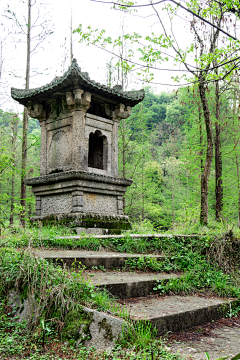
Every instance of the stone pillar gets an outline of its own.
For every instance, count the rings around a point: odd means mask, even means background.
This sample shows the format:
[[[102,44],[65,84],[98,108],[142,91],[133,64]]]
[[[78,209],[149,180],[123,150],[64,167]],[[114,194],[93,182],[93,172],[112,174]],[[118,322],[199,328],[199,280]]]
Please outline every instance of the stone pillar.
[[[83,212],[84,208],[83,193],[82,191],[76,191],[72,193],[72,211],[75,212]]]
[[[35,209],[35,215],[37,216],[41,216],[41,198],[40,196],[36,196]]]
[[[91,93],[87,92],[83,92],[83,90],[79,89],[74,89],[73,94],[69,92],[66,93],[66,100],[69,109],[72,113],[72,170],[87,170],[88,166],[88,139],[85,138],[85,127],[86,111],[89,109],[91,101]]]
[[[117,177],[118,175],[118,128],[120,120],[128,118],[131,114],[131,107],[127,106],[123,104],[117,104],[119,105],[115,105],[115,109],[116,110],[112,111],[107,107],[105,107],[105,110],[108,116],[112,117],[112,119],[114,122],[112,133],[112,175]]]
[[[46,175],[47,173],[47,136],[46,121],[40,121],[41,131],[41,144],[40,163],[40,175]]]
[[[123,196],[117,196],[117,211],[119,215],[123,215]]]
[[[115,118],[114,121],[112,132],[112,141],[111,148],[112,146],[111,153],[111,162],[112,176],[118,177],[118,134],[119,120],[118,122]]]
[[[75,110],[73,114],[72,121],[72,169],[77,170],[86,170],[88,166],[88,142],[86,138],[85,140],[85,118],[86,112],[81,110]]]
[[[28,114],[33,118],[38,119],[41,127],[41,144],[40,165],[40,175],[46,175],[47,173],[47,139],[46,118],[46,112],[43,105],[41,104],[33,104],[29,101],[27,108]]]

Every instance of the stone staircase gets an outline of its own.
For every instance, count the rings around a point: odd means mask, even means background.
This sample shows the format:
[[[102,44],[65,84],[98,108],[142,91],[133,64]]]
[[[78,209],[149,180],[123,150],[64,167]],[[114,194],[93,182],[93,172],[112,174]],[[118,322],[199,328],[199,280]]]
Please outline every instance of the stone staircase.
[[[181,274],[151,273],[145,273],[137,271],[132,272],[128,272],[123,269],[126,260],[143,256],[140,254],[134,254],[100,251],[42,250],[35,250],[35,254],[41,258],[50,259],[59,264],[69,266],[76,266],[80,263],[86,267],[83,273],[84,277],[92,282],[94,286],[101,288],[105,288],[118,299],[121,304],[127,307],[131,318],[136,321],[150,321],[156,327],[158,335],[163,335],[169,332],[175,332],[183,330],[209,322],[223,317],[226,310],[234,300],[223,299],[215,297],[209,298],[195,295],[191,296],[157,296],[153,289],[156,285],[158,280],[166,282],[174,278],[181,276]],[[166,257],[162,255],[148,255],[160,261],[164,260]]]

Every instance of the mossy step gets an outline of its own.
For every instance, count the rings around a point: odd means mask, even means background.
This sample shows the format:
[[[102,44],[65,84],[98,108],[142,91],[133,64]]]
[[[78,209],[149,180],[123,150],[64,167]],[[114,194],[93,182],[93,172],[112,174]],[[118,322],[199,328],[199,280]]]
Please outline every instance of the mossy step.
[[[164,335],[170,332],[177,332],[186,330],[195,326],[201,325],[218,319],[224,317],[226,313],[230,310],[230,304],[232,308],[237,300],[229,299],[224,299],[216,297],[211,297],[211,298],[200,296],[157,296],[159,297],[146,298],[142,298],[126,300],[124,304],[129,309],[131,320],[140,321],[150,321],[157,330],[157,335]]]
[[[62,250],[36,250],[35,253],[38,256],[42,258],[51,260],[61,265],[65,264],[70,267],[74,264],[75,267],[80,263],[88,269],[92,269],[93,266],[97,267],[102,266],[106,269],[115,269],[124,267],[125,261],[131,258],[139,258],[145,255],[140,254],[119,253],[115,252],[93,251],[84,251]],[[150,257],[155,258],[159,261],[162,261],[166,259],[166,256],[160,255],[147,255]]]
[[[178,274],[156,273],[149,273],[117,271],[97,271],[91,270],[89,271],[84,271],[84,278],[88,279],[97,287],[102,288],[106,288],[112,295],[116,296],[121,299],[140,297],[146,296],[154,292],[153,288],[155,287],[158,281],[164,281],[166,284],[169,280],[182,276]]]
[[[198,237],[195,235],[191,235],[171,234],[132,234],[124,233],[120,235],[96,235],[92,234],[84,235],[64,236],[58,236],[59,239],[75,239],[77,240],[88,237],[91,238],[103,239],[114,238],[119,238],[129,237],[134,239],[134,238],[138,239],[139,238],[144,238],[148,239],[153,238],[187,238],[192,237],[190,238]]]

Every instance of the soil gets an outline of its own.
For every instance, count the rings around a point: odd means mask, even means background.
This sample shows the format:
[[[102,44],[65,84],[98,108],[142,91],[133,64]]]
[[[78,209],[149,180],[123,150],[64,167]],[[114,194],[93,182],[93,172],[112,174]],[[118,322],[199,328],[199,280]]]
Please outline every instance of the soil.
[[[239,354],[240,354],[240,316],[237,317],[225,318],[208,323],[202,326],[194,327],[188,331],[171,334],[165,338],[167,342],[167,348],[173,353],[177,353],[182,356],[183,356],[188,360],[198,360],[207,359],[206,352],[209,354],[210,360],[214,360],[223,357],[229,357],[229,359]]]

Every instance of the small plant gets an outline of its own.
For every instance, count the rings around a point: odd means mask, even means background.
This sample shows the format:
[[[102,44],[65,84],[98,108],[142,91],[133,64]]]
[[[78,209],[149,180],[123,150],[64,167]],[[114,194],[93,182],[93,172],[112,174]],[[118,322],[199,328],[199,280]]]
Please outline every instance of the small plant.
[[[156,280],[155,278],[156,283],[154,287],[153,286],[153,291],[158,292],[161,294],[165,293],[165,287],[161,280]]]
[[[239,354],[235,356],[232,358],[228,357],[230,356],[226,356],[216,359],[217,360],[223,360],[227,359],[232,360],[239,360],[240,358],[240,352]],[[205,354],[207,358],[207,360],[210,360],[210,357],[208,353],[206,351]]]
[[[168,272],[177,270],[177,268],[169,259],[161,260],[163,259],[157,260],[157,258],[156,258],[148,256],[142,256],[138,258],[130,258],[125,261],[125,269],[134,270],[150,271],[159,272]]]
[[[226,315],[226,316],[230,318],[235,317],[237,317],[240,312],[240,302],[238,301],[237,303],[233,303],[233,305],[230,301],[229,306],[229,310]]]

